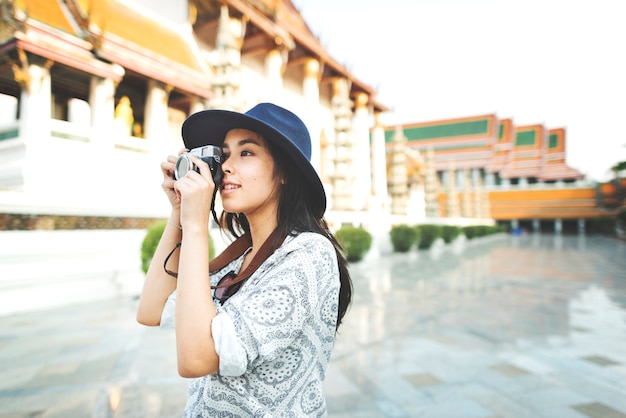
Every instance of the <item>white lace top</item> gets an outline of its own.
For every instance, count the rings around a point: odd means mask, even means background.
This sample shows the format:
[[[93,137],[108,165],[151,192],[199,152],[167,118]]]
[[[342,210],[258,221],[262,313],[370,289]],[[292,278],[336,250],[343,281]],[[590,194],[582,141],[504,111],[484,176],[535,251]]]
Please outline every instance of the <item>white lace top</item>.
[[[215,301],[218,314],[212,322],[212,331],[220,361],[220,368],[218,373],[191,380],[184,417],[322,417],[327,415],[322,387],[334,340],[340,282],[336,255],[333,245],[327,238],[315,233],[302,233],[295,237],[287,237],[282,245],[257,270],[244,284],[239,291],[222,305]],[[174,325],[175,292],[167,301],[161,323],[163,327]],[[243,261],[243,256],[211,275],[211,282],[214,286],[223,275],[232,270],[238,272]]]

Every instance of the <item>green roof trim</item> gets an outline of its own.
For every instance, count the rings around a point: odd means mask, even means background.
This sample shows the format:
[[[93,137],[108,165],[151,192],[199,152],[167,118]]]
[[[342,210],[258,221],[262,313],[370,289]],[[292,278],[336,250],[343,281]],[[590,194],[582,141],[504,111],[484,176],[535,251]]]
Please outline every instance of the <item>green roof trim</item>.
[[[550,149],[554,149],[558,147],[558,135],[556,134],[551,134],[549,135],[549,139],[548,148]]]
[[[504,125],[502,122],[499,126],[499,130],[498,139],[501,140],[503,138],[504,134]]]
[[[0,133],[0,140],[10,139],[18,137],[19,131],[18,133],[18,129],[13,129],[1,132]]]
[[[528,131],[524,131],[518,132],[516,134],[515,146],[526,146],[535,145],[536,141],[536,131],[532,130]]]
[[[404,128],[404,134],[409,141],[416,141],[442,138],[470,136],[483,134],[484,135],[489,134],[489,119],[485,119],[441,124],[415,127],[408,127]],[[396,128],[385,131],[385,143],[392,142]]]
[[[461,144],[435,145],[432,147],[434,152],[445,151],[455,151],[453,150],[465,151],[465,152],[473,150],[478,151],[484,151],[489,150],[488,143],[484,141],[478,142],[469,142]],[[411,144],[407,144],[408,147],[421,153],[426,153],[426,147],[421,147],[417,144]],[[386,149],[392,149],[392,145],[388,143]]]

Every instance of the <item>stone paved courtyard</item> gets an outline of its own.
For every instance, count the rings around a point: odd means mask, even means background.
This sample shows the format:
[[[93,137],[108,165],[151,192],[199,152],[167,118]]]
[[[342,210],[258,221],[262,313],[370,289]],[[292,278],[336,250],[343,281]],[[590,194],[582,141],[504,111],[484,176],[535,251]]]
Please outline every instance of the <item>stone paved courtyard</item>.
[[[626,242],[598,236],[500,235],[406,254],[387,254],[352,264],[356,299],[339,333],[325,388],[330,418],[421,417],[485,418],[490,417],[626,418]],[[143,327],[134,322],[136,299],[129,297],[0,317],[0,418],[51,417],[179,417],[185,402],[187,381],[177,376],[173,332]]]

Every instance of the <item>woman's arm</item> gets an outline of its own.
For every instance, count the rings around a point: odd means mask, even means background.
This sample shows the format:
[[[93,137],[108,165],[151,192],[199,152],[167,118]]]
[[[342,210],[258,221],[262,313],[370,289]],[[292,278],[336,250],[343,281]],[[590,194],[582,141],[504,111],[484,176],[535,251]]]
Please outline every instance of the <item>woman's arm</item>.
[[[159,325],[164,305],[168,297],[176,288],[176,279],[168,274],[164,271],[163,264],[167,256],[181,239],[182,232],[177,226],[180,218],[177,211],[173,211],[169,219],[149,266],[144,283],[140,298],[136,317],[138,322],[143,325],[154,326]],[[168,270],[177,272],[179,263],[179,254],[177,249],[168,262]]]
[[[210,285],[208,267],[208,234],[206,228],[189,231],[185,231],[181,248],[179,277],[176,298],[176,337],[178,368],[179,374],[184,377],[199,377],[216,372],[219,367],[219,360],[212,334],[212,320],[217,314],[213,300]]]
[[[164,271],[163,264],[167,256],[181,239],[182,233],[180,225],[180,197],[175,190],[174,167],[178,157],[171,155],[160,166],[163,176],[162,187],[170,203],[172,210],[165,229],[149,266],[141,294],[136,317],[138,322],[145,325],[155,326],[160,324],[162,312],[167,298],[176,289],[176,280]],[[178,268],[178,251],[175,251],[168,263],[168,269],[175,272]],[[179,153],[179,155],[187,150],[183,149]]]
[[[181,223],[183,231],[182,244],[180,250],[178,278],[177,284],[175,320],[178,369],[180,375],[184,377],[199,377],[216,372],[219,367],[219,358],[216,352],[211,330],[212,320],[217,315],[212,296],[209,277],[208,241],[208,229],[210,209],[214,186],[208,164],[192,156],[193,161],[200,169],[200,173],[192,171],[177,181],[175,187],[181,197]]]

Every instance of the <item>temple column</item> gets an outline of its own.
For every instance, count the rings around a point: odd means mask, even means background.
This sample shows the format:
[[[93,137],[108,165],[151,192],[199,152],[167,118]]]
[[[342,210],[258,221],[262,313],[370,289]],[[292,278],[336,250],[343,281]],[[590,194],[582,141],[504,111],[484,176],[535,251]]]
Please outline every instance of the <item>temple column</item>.
[[[312,146],[311,163],[321,173],[321,134],[322,128],[320,122],[319,112],[320,106],[320,93],[319,89],[320,75],[320,64],[318,60],[310,58],[305,61],[304,68],[304,75],[302,83],[303,93],[306,109],[304,116],[310,132]]]
[[[240,79],[241,53],[241,49],[245,32],[245,24],[242,20],[230,17],[229,9],[226,4],[222,4],[220,8],[220,14],[216,38],[216,49],[210,53],[208,59],[214,69],[215,73],[211,86],[214,94],[209,103],[210,108],[228,109],[240,111],[242,106],[242,101],[239,95]]]
[[[434,152],[433,147],[429,146],[426,152],[425,163],[425,182],[424,186],[425,192],[425,197],[426,217],[440,217],[440,211],[438,199],[439,185],[437,176]]]
[[[206,109],[201,99],[197,97],[192,97],[190,101],[190,115],[199,112]]]
[[[485,185],[486,187],[490,187],[495,186],[495,177],[494,173],[486,173],[485,178]]]
[[[283,87],[283,73],[287,59],[287,55],[283,49],[279,48],[276,48],[269,51],[265,59],[265,68],[267,83],[267,89],[264,100],[269,101],[278,101],[279,103],[282,95]]]
[[[168,105],[169,89],[153,79],[148,82],[148,88],[145,107],[144,120],[144,138],[155,141],[161,146],[167,146],[168,136]]]
[[[14,68],[14,73],[15,79],[21,86],[19,134],[25,142],[32,143],[47,140],[50,136],[50,123],[52,110],[51,101],[52,103],[50,68],[52,64],[47,62],[45,65],[29,64],[26,68]]]
[[[554,231],[556,234],[560,234],[562,231],[562,220],[560,219],[555,219],[554,222]]]
[[[521,188],[528,188],[528,179],[524,177],[520,177],[522,178],[519,178],[518,187]]]
[[[398,215],[407,215],[407,210],[409,193],[408,182],[408,177],[406,159],[406,144],[407,138],[405,137],[401,126],[397,126],[392,141],[390,190],[389,191],[391,198],[391,213]]]
[[[479,176],[475,181],[473,187],[473,194],[474,210],[473,217],[480,218],[489,218],[488,208],[489,206],[488,201],[488,196],[485,188],[482,183],[482,180]]]
[[[52,152],[51,138],[51,129],[52,101],[50,69],[52,62],[48,62],[42,65],[32,63],[28,65],[24,54],[22,61],[23,67],[14,64],[13,68],[15,80],[21,85],[19,129],[19,135],[26,145],[25,154],[25,159],[22,169],[22,175],[24,191],[43,194],[52,193],[46,181],[47,176],[41,172],[42,168],[49,166],[49,159]]]
[[[374,116],[375,118],[375,125],[372,134],[372,153],[371,157],[372,167],[372,192],[375,198],[381,203],[386,201],[388,196],[387,181],[386,152],[384,132],[384,128],[380,120],[380,113],[376,112]]]
[[[354,153],[353,170],[360,174],[354,178],[354,197],[353,207],[357,210],[367,210],[372,187],[371,174],[371,157],[368,120],[369,118],[368,101],[369,99],[366,93],[359,93],[356,98],[355,103],[355,110],[353,119]]]
[[[479,176],[478,181],[476,188],[480,190],[476,193],[480,195],[481,204],[480,207],[480,217],[486,219],[491,218],[491,214],[490,209],[491,208],[489,190],[482,184],[482,180]]]
[[[352,116],[352,102],[349,97],[349,81],[344,78],[340,78],[333,81],[333,95],[331,101],[331,105],[335,119],[334,130],[335,128],[335,141],[334,170],[332,178],[333,186],[332,199],[333,197],[333,209],[338,210],[352,210],[354,188],[353,190],[353,151],[352,126],[351,122]]]
[[[457,193],[457,172],[454,167],[454,163],[451,161],[449,164],[448,172],[447,195],[447,217],[460,217],[460,211]]]
[[[91,125],[94,129],[96,136],[95,141],[97,144],[110,146],[114,145],[111,139],[114,123],[115,97],[115,82],[111,79],[92,76],[90,86],[89,104],[91,111]]]
[[[532,222],[532,226],[533,232],[538,233],[540,232],[540,223],[539,219],[533,219]]]
[[[470,172],[467,168],[463,170],[462,197],[462,216],[467,218],[473,217],[480,212],[479,200],[477,203],[475,199],[472,199],[471,189],[472,189],[471,185]],[[474,195],[477,195],[477,190],[474,189]]]

